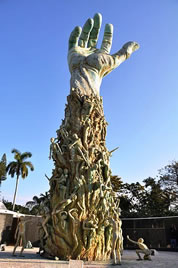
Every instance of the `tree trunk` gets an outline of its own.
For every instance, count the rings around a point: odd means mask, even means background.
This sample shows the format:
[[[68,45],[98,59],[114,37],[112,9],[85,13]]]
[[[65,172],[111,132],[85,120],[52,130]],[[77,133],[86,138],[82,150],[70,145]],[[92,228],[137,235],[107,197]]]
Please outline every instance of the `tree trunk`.
[[[19,179],[19,175],[18,174],[16,181],[16,185],[14,195],[13,202],[13,206],[12,210],[14,211],[15,207],[16,198],[18,186]]]

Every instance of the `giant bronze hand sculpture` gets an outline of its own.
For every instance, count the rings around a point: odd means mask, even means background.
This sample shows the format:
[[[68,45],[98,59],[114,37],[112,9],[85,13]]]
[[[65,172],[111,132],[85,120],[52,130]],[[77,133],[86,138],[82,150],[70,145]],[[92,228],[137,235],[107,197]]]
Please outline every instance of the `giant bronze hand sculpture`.
[[[135,42],[129,42],[124,45],[119,51],[114,54],[110,55],[111,45],[112,47],[113,25],[111,24],[106,24],[105,28],[104,37],[100,49],[96,48],[99,33],[101,26],[102,17],[100,13],[96,13],[93,19],[88,19],[82,29],[79,26],[75,27],[71,34],[69,39],[69,43],[68,62],[71,75],[71,90],[75,91],[82,95],[89,95],[93,94],[99,96],[99,92],[102,79],[105,76],[127,59],[133,52],[139,48],[139,45]]]
[[[93,19],[88,19],[83,28],[76,27],[71,34],[69,40],[69,45],[68,60],[71,77],[70,93],[67,97],[67,102],[65,110],[65,117],[61,125],[57,131],[57,138],[51,138],[50,155],[54,162],[54,167],[51,178],[49,179],[50,189],[50,193],[49,212],[44,220],[47,235],[44,236],[44,248],[45,254],[65,260],[70,258],[74,259],[95,260],[109,259],[112,247],[114,251],[114,245],[112,241],[112,231],[114,234],[114,224],[110,224],[107,219],[119,214],[119,201],[115,202],[116,191],[110,166],[110,159],[111,155],[116,149],[109,151],[106,147],[106,137],[107,123],[104,115],[102,99],[99,92],[102,78],[117,67],[131,55],[135,50],[139,48],[138,44],[134,42],[128,42],[116,53],[112,55],[109,54],[112,42],[113,28],[112,24],[106,24],[103,41],[100,50],[96,48],[99,33],[101,25],[101,14],[96,14]],[[117,250],[119,255],[122,251],[122,234],[120,225],[119,240]],[[75,217],[70,213],[75,210]],[[61,178],[65,181],[61,184]]]

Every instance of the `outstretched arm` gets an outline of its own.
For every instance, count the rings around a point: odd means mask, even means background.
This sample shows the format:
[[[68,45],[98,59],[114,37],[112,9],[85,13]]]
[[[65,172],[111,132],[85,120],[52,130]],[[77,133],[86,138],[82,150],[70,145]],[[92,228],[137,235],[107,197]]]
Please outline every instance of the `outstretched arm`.
[[[138,242],[134,241],[131,239],[130,238],[127,234],[127,239],[131,242],[138,245]]]
[[[74,208],[73,208],[68,211],[68,215],[74,220],[76,219],[72,216],[71,212],[74,211],[78,212],[78,209]]]

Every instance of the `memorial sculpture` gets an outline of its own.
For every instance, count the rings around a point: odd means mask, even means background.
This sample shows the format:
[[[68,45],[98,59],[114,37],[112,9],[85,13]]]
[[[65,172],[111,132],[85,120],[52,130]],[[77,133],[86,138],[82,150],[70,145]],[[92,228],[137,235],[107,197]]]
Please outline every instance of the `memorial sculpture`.
[[[22,243],[22,247],[20,252],[20,256],[23,257],[23,252],[26,247],[27,243],[26,238],[26,226],[27,222],[31,221],[30,220],[26,220],[24,216],[21,216],[19,219],[19,220],[15,233],[15,237],[14,237],[16,241],[13,251],[12,255],[16,257],[15,252],[18,246],[20,246]]]
[[[50,204],[47,212],[42,224],[44,228],[43,247],[44,252],[50,256],[56,256],[61,259],[73,259],[94,260],[109,259],[113,249],[113,226],[119,226],[119,231],[117,228],[117,239],[118,251],[122,251],[122,236],[121,223],[120,219],[116,216],[119,212],[119,203],[111,181],[112,173],[110,167],[110,158],[112,153],[115,149],[109,152],[106,147],[106,131],[107,123],[104,116],[102,97],[100,95],[100,87],[103,77],[105,76],[127,59],[140,46],[135,42],[127,42],[117,53],[110,55],[109,53],[112,45],[113,27],[110,23],[105,25],[104,37],[100,49],[96,48],[102,17],[97,13],[93,19],[88,19],[82,29],[76,26],[70,35],[69,42],[68,62],[71,75],[70,86],[70,93],[67,98],[67,103],[65,109],[65,117],[57,132],[56,138],[51,138],[50,153],[49,158],[54,161],[54,167],[51,178],[49,179],[50,189]],[[113,216],[113,222],[110,220]]]
[[[137,253],[138,259],[136,260],[140,261],[143,260],[140,254],[144,254],[144,260],[150,260],[151,262],[151,254],[153,254],[154,250],[151,249],[151,251],[144,242],[144,239],[142,238],[140,238],[136,241],[132,240],[127,234],[127,239],[132,243],[136,244],[136,245],[140,248],[136,250],[136,255]]]
[[[120,218],[119,219],[120,214],[118,210],[118,213],[114,213],[114,214],[110,220],[112,224],[113,229],[112,240],[112,252],[111,252],[113,256],[113,263],[114,265],[119,264],[120,266],[121,262],[121,257],[123,250],[123,239],[121,225],[122,227],[122,222]],[[118,263],[117,261],[118,258]]]

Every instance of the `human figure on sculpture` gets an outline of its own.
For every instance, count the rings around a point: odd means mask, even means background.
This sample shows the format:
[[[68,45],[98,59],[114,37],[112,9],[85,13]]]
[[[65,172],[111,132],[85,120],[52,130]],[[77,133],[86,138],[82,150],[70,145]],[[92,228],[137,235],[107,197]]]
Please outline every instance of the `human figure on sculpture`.
[[[112,223],[113,231],[112,249],[111,251],[113,256],[113,265],[121,265],[121,256],[122,244],[123,240],[121,236],[122,235],[121,231],[121,227],[122,223],[121,219],[119,218],[119,214],[115,213],[114,213],[113,217],[108,220]],[[118,258],[118,262],[117,264],[117,260]]]
[[[42,226],[45,233],[44,239],[45,239],[49,236],[46,225],[47,225],[48,221],[50,220],[51,216],[50,212],[45,213],[47,212],[43,212],[42,217],[43,221],[42,219]]]
[[[69,146],[70,153],[71,157],[71,166],[73,175],[76,175],[74,176],[78,177],[80,176],[79,169],[79,165],[81,170],[85,162],[88,166],[88,161],[85,155],[87,155],[87,151],[86,150],[83,146],[81,140],[76,133],[74,134],[73,135],[73,141]]]
[[[65,168],[63,171],[61,168],[58,168],[59,171],[61,175],[56,182],[56,188],[58,193],[59,199],[59,201],[63,201],[66,197],[67,183],[68,173],[68,169]]]
[[[111,246],[112,234],[112,226],[110,222],[108,220],[109,224],[105,227],[105,259],[107,259],[110,255],[111,251],[111,247],[110,244]]]
[[[68,213],[66,211],[62,210],[58,210],[54,213],[52,213],[53,224],[56,225],[58,225],[62,231],[65,231],[66,228],[67,218]]]
[[[56,156],[55,156],[58,151],[61,153],[62,153],[61,149],[59,145],[60,144],[55,143],[55,138],[52,137],[50,140],[51,142],[50,148],[49,159],[54,158],[52,159],[56,160]]]
[[[94,214],[92,216],[85,220],[84,219],[82,227],[83,229],[83,239],[85,248],[88,249],[90,248],[94,235],[96,232],[97,227],[98,229],[97,221]]]
[[[92,109],[93,111],[94,103],[93,104],[92,99],[85,95],[83,97],[83,103],[81,113],[81,121],[85,122],[88,116],[91,115]]]
[[[59,212],[60,211],[65,210],[66,207],[70,204],[76,201],[77,197],[75,194],[70,194],[72,195],[68,198],[58,203],[57,202],[53,208],[52,215],[53,215]]]
[[[91,120],[88,118],[86,118],[85,123],[83,127],[83,144],[86,150],[88,149],[88,141],[87,143],[88,139],[89,133],[91,126]]]
[[[44,238],[45,234],[43,226],[42,227],[42,222],[39,221],[37,225],[38,227],[38,233],[40,242],[39,247],[39,251],[36,253],[41,255],[42,253],[43,255],[44,249]]]
[[[30,221],[26,221],[24,216],[22,216],[19,218],[19,222],[16,229],[15,233],[15,237],[16,241],[12,255],[15,256],[16,256],[15,254],[16,248],[20,245],[21,239],[22,241],[22,246],[20,254],[21,257],[25,257],[22,254],[24,250],[24,249],[26,246],[26,239],[25,235],[26,229],[26,223]]]
[[[105,230],[106,226],[108,226],[109,222],[108,220],[102,220],[98,225],[97,231],[96,232],[99,238],[98,240],[96,254],[96,258],[97,260],[101,260],[106,257],[105,252],[106,251]]]
[[[51,158],[55,161],[56,161],[61,164],[65,166],[66,164],[65,160],[63,156],[63,153],[58,143],[55,142],[56,139],[52,137],[50,140],[51,142],[50,148],[49,159],[51,159]]]
[[[85,191],[86,183],[85,179],[83,175],[81,175],[80,178],[75,177],[74,180],[74,192],[77,196],[78,203],[77,201],[77,203],[79,207],[81,212],[79,214],[79,218],[81,218],[83,214],[84,216],[85,214],[86,209],[85,202]]]
[[[57,180],[58,182],[62,174],[62,170],[63,171],[61,168],[57,168],[59,169],[54,170],[52,176],[49,180],[49,182],[50,188],[54,190],[56,188],[57,182]]]
[[[77,248],[79,244],[78,242],[77,233],[79,226],[78,213],[77,215],[78,211],[76,208],[72,208],[74,209],[69,210],[68,214],[69,216],[69,221],[72,235],[73,241],[73,248],[71,253],[71,257]]]
[[[138,258],[139,262],[141,260],[143,260],[141,257],[140,253],[143,254],[144,254],[144,259],[145,260],[151,260],[151,254],[152,250],[149,249],[145,243],[144,245],[144,240],[143,238],[139,238],[137,241],[133,241],[127,234],[127,239],[131,242],[137,245],[140,249],[137,249],[136,252],[137,256],[138,254]]]
[[[56,131],[57,135],[57,140],[60,141],[62,139],[64,143],[68,143],[68,139],[69,139],[68,135],[68,131],[66,129],[64,125],[64,123],[62,123],[62,124],[58,130]]]
[[[100,183],[99,181],[95,181],[92,186],[92,190],[90,203],[91,207],[97,207],[98,204],[100,200]]]
[[[71,236],[69,234],[71,230],[69,229],[68,218],[68,212],[63,210],[57,210],[55,214],[52,214],[53,226],[55,229],[56,234],[63,239],[64,244],[67,243],[69,245],[71,245]]]

